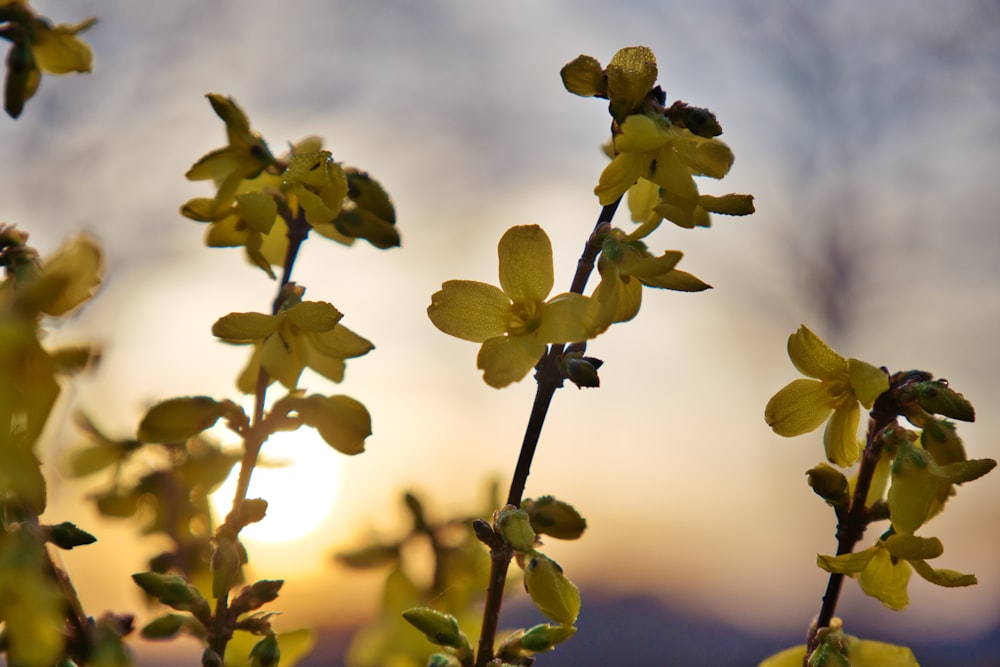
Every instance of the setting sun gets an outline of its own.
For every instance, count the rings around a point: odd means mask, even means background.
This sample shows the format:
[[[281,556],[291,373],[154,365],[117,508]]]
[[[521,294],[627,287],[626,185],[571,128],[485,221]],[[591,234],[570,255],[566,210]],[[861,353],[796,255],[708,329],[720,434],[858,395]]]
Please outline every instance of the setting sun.
[[[313,429],[303,428],[296,432],[278,433],[270,438],[261,451],[263,464],[253,471],[247,498],[263,498],[268,501],[267,515],[262,521],[248,526],[240,533],[242,537],[251,541],[271,543],[285,543],[305,537],[318,528],[330,513],[336,499],[340,470],[340,454],[328,446]],[[211,496],[213,507],[219,517],[224,517],[230,509],[238,474],[238,465],[226,481]]]

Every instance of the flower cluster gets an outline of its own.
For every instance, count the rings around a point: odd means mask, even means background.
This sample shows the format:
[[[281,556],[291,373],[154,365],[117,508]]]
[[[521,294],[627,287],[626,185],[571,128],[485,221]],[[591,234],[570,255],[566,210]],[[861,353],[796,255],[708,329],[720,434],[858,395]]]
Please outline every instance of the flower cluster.
[[[262,137],[251,129],[247,116],[232,98],[210,93],[208,99],[214,111],[225,122],[228,144],[201,157],[186,173],[188,180],[212,180],[217,187],[216,196],[192,198],[181,207],[182,216],[209,224],[205,243],[214,247],[243,247],[249,260],[275,279],[274,266],[284,267],[288,259],[290,231],[301,236],[310,230],[348,246],[361,237],[380,249],[400,245],[393,204],[381,185],[363,171],[337,163],[330,152],[322,149],[322,140],[317,137],[308,137],[293,145],[288,154],[275,158]]]

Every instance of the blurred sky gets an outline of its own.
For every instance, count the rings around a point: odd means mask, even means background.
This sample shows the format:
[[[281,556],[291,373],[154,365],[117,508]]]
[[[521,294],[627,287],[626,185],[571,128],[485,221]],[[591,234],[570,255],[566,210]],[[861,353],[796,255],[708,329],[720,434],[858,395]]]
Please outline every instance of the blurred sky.
[[[331,551],[397,525],[402,488],[424,489],[440,513],[476,505],[490,476],[509,482],[534,390],[531,379],[499,392],[485,385],[475,367],[476,346],[441,334],[425,318],[430,296],[448,278],[496,282],[496,241],[512,224],[542,224],[554,241],[557,282],[565,287],[600,206],[591,191],[606,160],[598,149],[609,131],[606,104],[566,94],[557,75],[561,66],[582,52],[606,62],[620,47],[643,44],[655,50],[666,96],[713,109],[737,158],[725,181],[701,183],[704,193],[754,193],[758,214],[748,218],[715,217],[711,230],[661,229],[649,240],[653,250],[682,249],[684,267],[716,287],[703,294],[646,293],[639,318],[596,339],[588,350],[604,360],[601,389],[557,393],[528,484],[527,495],[553,494],[578,506],[591,525],[582,542],[546,546],[583,588],[639,589],[752,629],[805,627],[817,611],[825,580],[814,555],[835,550],[833,515],[809,490],[802,473],[822,459],[820,435],[780,439],[763,424],[763,405],[795,373],[785,354],[785,338],[804,322],[843,353],[897,370],[920,367],[947,378],[979,408],[978,423],[959,427],[971,457],[995,457],[1000,432],[998,370],[1000,202],[1000,9],[992,1],[667,2],[372,0],[141,3],[123,0],[32,3],[59,22],[101,19],[86,35],[97,56],[92,76],[46,78],[19,121],[0,120],[0,217],[27,230],[44,252],[79,230],[95,235],[108,252],[108,281],[100,296],[55,338],[97,340],[106,347],[103,366],[70,393],[111,432],[128,436],[150,402],[177,395],[232,396],[245,351],[219,345],[208,332],[213,320],[230,311],[267,309],[273,283],[244,262],[241,251],[204,248],[203,228],[177,214],[182,202],[212,190],[182,177],[196,158],[224,143],[224,130],[203,96],[207,91],[233,95],[275,151],[309,134],[322,135],[335,158],[370,171],[394,196],[403,246],[385,253],[362,244],[350,249],[319,239],[307,243],[294,279],[345,313],[345,323],[377,344],[374,353],[350,363],[341,391],[364,401],[375,419],[366,454],[342,461],[336,515],[308,548],[251,551],[261,577],[283,576],[298,558],[308,577],[292,578],[282,595],[293,622],[353,613],[376,577],[347,578],[327,560]],[[925,633],[974,634],[1000,622],[1000,484],[994,475],[960,490],[946,513],[923,530],[946,544],[937,566],[977,573],[979,586],[945,591],[914,577],[909,610],[889,615],[849,584],[840,612]],[[91,607],[136,608],[139,596],[107,559],[127,559],[130,573],[156,550],[119,525],[95,529],[102,542],[64,557]],[[80,523],[79,486],[55,485],[55,507]],[[75,444],[67,433],[51,443],[56,455]],[[316,376],[306,376],[307,387],[330,391]]]

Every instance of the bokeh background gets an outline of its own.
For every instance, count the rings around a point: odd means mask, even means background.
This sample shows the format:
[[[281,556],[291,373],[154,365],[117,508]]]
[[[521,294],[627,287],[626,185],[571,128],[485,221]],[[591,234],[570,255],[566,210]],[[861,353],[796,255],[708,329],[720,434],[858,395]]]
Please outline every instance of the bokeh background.
[[[319,530],[297,543],[249,545],[256,575],[288,580],[279,602],[284,627],[318,626],[328,651],[312,664],[338,664],[334,640],[375,612],[379,576],[349,572],[333,564],[330,553],[400,526],[402,489],[420,489],[440,514],[476,506],[490,477],[509,481],[533,394],[531,379],[499,392],[485,385],[475,368],[476,346],[442,335],[426,319],[425,308],[443,280],[457,278],[496,281],[496,240],[513,224],[540,223],[554,240],[557,281],[566,284],[600,207],[591,191],[606,160],[598,149],[609,131],[606,105],[564,92],[559,67],[583,52],[606,63],[620,47],[643,44],[655,50],[666,96],[713,109],[737,158],[727,179],[700,185],[705,193],[747,192],[756,195],[757,214],[748,218],[715,217],[712,229],[661,229],[651,240],[654,250],[682,249],[684,267],[716,287],[705,294],[647,293],[639,318],[594,340],[589,352],[604,359],[601,389],[557,394],[528,485],[527,495],[553,494],[577,505],[591,525],[582,541],[546,547],[584,591],[582,633],[544,664],[600,664],[600,637],[615,636],[624,655],[616,664],[753,665],[769,652],[800,641],[826,584],[814,555],[835,550],[832,513],[809,491],[802,473],[822,458],[819,434],[787,441],[772,434],[761,418],[766,399],[796,375],[785,354],[785,338],[804,322],[844,354],[894,369],[923,368],[947,378],[978,407],[977,423],[960,427],[971,457],[997,457],[1000,287],[1000,7],[994,0],[845,2],[757,1],[684,2],[315,0],[145,3],[126,0],[35,1],[31,4],[60,22],[101,19],[85,36],[96,52],[95,71],[86,77],[47,77],[19,121],[0,120],[0,217],[27,230],[44,252],[80,230],[94,235],[108,252],[108,281],[99,296],[53,339],[97,341],[105,347],[102,366],[67,392],[65,415],[82,406],[113,434],[127,437],[151,402],[176,395],[232,396],[245,351],[220,345],[208,332],[213,320],[229,311],[266,309],[273,295],[269,279],[245,263],[239,250],[206,249],[201,226],[178,215],[180,204],[211,189],[182,177],[198,156],[224,143],[224,130],[203,96],[207,91],[233,95],[274,150],[312,133],[323,136],[336,159],[367,169],[394,197],[403,244],[394,251],[308,242],[295,276],[313,299],[328,300],[346,314],[345,323],[377,344],[374,353],[350,363],[342,391],[364,401],[374,416],[374,433],[363,456],[330,462],[329,484],[298,489],[299,499],[336,499]],[[869,637],[926,645],[925,664],[995,664],[1000,651],[1000,484],[991,476],[966,488],[924,532],[941,538],[947,550],[935,565],[977,573],[980,584],[948,591],[913,578],[908,610],[892,614],[848,583],[840,611],[852,629]],[[63,555],[90,611],[144,609],[129,578],[157,548],[121,524],[103,523],[78,498],[88,490],[50,466],[54,520],[70,518],[100,536],[98,544]],[[135,642],[143,665],[169,650],[196,656],[194,643],[156,646]],[[49,438],[53,461],[78,443],[68,427]],[[955,646],[974,648],[965,662],[932,661]],[[694,657],[682,652],[698,641],[721,652]]]

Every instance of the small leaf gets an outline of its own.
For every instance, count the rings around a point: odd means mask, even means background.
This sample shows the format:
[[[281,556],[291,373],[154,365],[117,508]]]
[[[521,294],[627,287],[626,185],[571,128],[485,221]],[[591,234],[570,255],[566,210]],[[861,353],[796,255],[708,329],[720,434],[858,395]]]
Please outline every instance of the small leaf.
[[[371,433],[371,418],[364,405],[352,398],[341,395],[328,397],[319,395],[312,395],[307,397],[287,399],[286,404],[293,410],[297,412],[305,424],[316,429],[328,444],[342,453],[353,456],[364,451],[364,441]]]
[[[74,524],[70,522],[64,522],[59,524],[48,526],[48,530],[47,541],[62,549],[70,550],[76,547],[94,543],[98,539],[91,534],[79,528]]]
[[[138,440],[142,442],[173,442],[186,440],[213,426],[219,418],[226,414],[227,408],[225,404],[205,396],[171,398],[154,406],[149,410],[139,425]]]
[[[536,533],[549,535],[558,539],[570,540],[579,538],[587,527],[585,519],[570,505],[551,496],[544,496],[534,500],[528,499],[522,502],[521,508],[528,513],[532,526]]]
[[[185,615],[169,613],[159,617],[149,622],[140,632],[143,638],[153,640],[173,638],[182,630],[191,618]]]
[[[554,561],[543,554],[537,552],[526,564],[524,576],[524,585],[535,606],[549,618],[563,625],[572,625],[578,617],[581,604],[579,589],[563,573],[562,568]]]
[[[577,628],[567,625],[556,626],[547,624],[539,624],[524,632],[519,644],[526,650],[535,653],[551,650],[556,645],[565,641],[577,633]]]
[[[250,667],[276,667],[279,663],[281,655],[280,646],[278,642],[278,638],[273,634],[269,634],[255,644],[250,653],[249,660]]]
[[[414,608],[406,610],[402,614],[403,618],[426,636],[428,640],[432,643],[457,649],[467,648],[470,642],[461,631],[455,617],[429,608]]]
[[[940,415],[961,421],[971,422],[975,421],[975,412],[971,403],[961,394],[950,388],[945,380],[928,380],[916,384],[916,393],[917,401],[923,409],[931,413]]]
[[[399,558],[399,547],[392,545],[375,545],[351,551],[337,553],[334,558],[345,566],[356,569],[370,569],[396,562]]]

